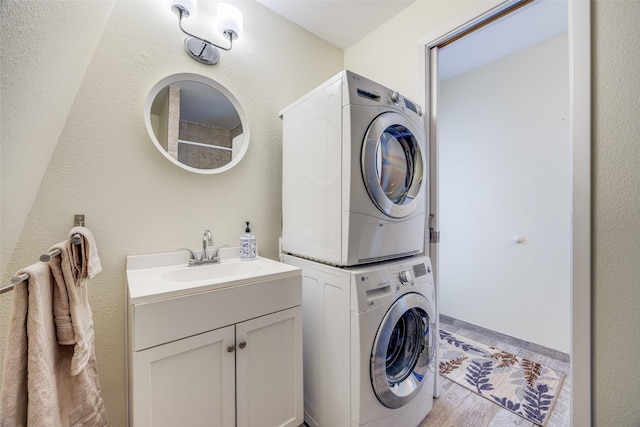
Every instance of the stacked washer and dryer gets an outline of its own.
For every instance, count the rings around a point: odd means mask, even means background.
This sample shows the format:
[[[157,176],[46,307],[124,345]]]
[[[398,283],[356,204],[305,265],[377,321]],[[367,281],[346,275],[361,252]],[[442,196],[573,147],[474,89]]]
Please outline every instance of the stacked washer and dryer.
[[[401,95],[352,72],[343,71],[283,110],[283,227],[281,247],[283,261],[303,269],[303,346],[305,422],[311,427],[357,427],[417,426],[432,409],[437,361],[438,326],[434,282],[429,258],[425,256],[425,241],[427,169],[424,126],[421,107]]]

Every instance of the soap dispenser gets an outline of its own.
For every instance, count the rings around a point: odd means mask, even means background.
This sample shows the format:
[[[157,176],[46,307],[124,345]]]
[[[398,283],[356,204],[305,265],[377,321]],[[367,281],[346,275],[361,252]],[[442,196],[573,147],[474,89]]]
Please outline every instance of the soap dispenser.
[[[256,240],[255,235],[251,234],[251,230],[249,226],[249,221],[247,221],[246,226],[245,233],[241,236],[240,243],[240,260],[254,260],[257,255]]]

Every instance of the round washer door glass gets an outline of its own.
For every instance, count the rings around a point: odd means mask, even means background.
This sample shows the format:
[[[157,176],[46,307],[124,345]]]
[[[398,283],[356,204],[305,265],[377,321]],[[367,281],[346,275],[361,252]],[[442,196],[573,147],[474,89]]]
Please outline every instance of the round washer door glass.
[[[367,131],[364,142],[361,161],[365,184],[370,197],[374,203],[383,213],[394,218],[402,218],[412,213],[416,207],[423,181],[424,172],[423,155],[418,141],[424,138],[423,132],[414,130],[416,125],[403,115],[395,112],[387,112],[376,117]]]
[[[380,326],[373,345],[370,369],[372,385],[377,398],[385,406],[394,409],[404,406],[410,402],[422,388],[428,367],[433,357],[433,340],[431,336],[433,313],[424,296],[414,293],[409,293],[400,298],[394,303],[386,314]]]

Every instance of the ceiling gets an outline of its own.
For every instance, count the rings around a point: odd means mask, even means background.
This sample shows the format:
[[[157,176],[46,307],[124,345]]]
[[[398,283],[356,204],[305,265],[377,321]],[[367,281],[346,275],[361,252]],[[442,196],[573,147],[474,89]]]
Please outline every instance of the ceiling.
[[[527,48],[564,33],[568,32],[568,5],[566,0],[537,0],[488,25],[481,28],[443,48],[439,52],[439,65],[438,76],[441,81],[451,78],[470,70],[487,64],[513,53]]]
[[[567,0],[538,0],[508,15],[508,19],[501,19],[474,32],[440,51],[439,67],[439,79],[445,80],[556,36],[567,32],[568,13]],[[256,0],[263,5],[337,47],[344,49],[355,43],[416,1],[411,0]]]
[[[261,4],[337,47],[344,49],[350,46],[368,34],[416,1],[417,0],[256,0]]]

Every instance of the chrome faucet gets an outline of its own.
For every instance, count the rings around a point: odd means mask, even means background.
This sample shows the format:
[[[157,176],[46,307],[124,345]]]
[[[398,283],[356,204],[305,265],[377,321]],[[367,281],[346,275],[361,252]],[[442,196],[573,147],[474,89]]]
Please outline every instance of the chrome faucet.
[[[213,244],[213,240],[211,232],[208,229],[204,231],[203,237],[202,248],[202,252],[200,261],[204,261],[209,260],[208,252],[207,250],[208,246],[212,246]]]
[[[204,231],[202,243],[202,252],[199,259],[196,252],[190,249],[186,248],[178,248],[178,250],[183,250],[189,252],[190,256],[189,255],[188,266],[194,266],[213,263],[220,263],[219,250],[224,247],[229,245],[223,245],[218,247],[213,250],[211,257],[209,257],[208,252],[208,247],[213,246],[213,240],[211,231],[207,229]]]

